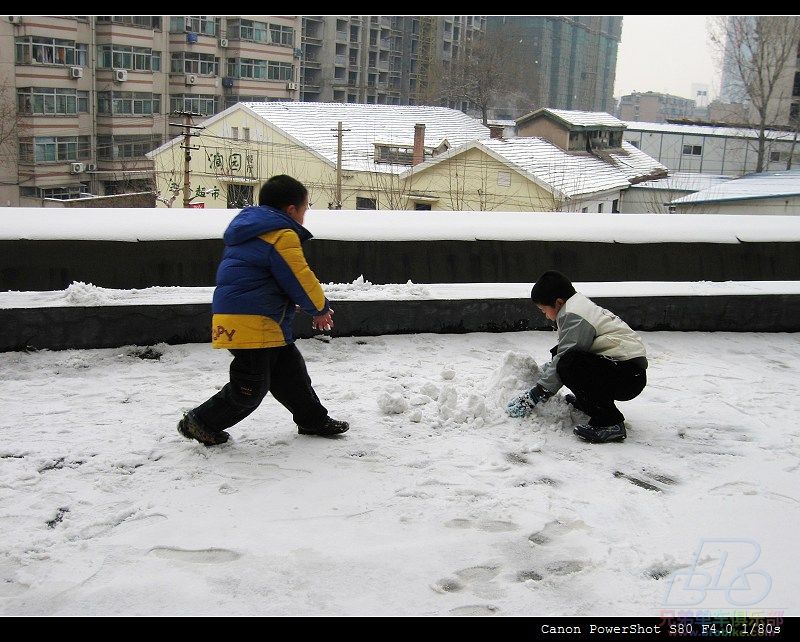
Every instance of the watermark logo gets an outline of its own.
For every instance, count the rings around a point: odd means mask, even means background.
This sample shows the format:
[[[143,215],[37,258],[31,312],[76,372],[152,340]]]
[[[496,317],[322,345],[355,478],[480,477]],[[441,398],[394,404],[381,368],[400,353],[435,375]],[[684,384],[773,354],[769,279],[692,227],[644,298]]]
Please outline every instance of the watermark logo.
[[[664,604],[668,607],[690,607],[700,605],[709,598],[722,599],[728,604],[734,607],[751,606],[757,604],[769,594],[772,586],[772,578],[768,573],[755,567],[761,555],[761,546],[753,539],[701,539],[691,565],[687,568],[676,571],[669,578]]]

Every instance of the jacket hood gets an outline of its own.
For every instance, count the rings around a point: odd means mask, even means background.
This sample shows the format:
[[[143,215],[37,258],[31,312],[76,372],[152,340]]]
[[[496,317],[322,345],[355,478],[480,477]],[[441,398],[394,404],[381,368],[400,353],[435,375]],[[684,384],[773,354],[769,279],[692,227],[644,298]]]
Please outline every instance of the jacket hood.
[[[272,231],[283,229],[291,229],[298,233],[301,243],[312,238],[312,234],[304,227],[295,221],[286,213],[271,207],[263,206],[247,206],[230,223],[223,236],[224,241],[226,245],[237,245]]]

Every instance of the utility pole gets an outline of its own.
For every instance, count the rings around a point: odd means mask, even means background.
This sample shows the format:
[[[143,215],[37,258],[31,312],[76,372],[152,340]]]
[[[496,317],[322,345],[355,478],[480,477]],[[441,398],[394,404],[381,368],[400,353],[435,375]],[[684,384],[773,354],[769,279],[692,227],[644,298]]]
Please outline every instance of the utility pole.
[[[336,192],[334,204],[334,209],[340,210],[342,207],[342,152],[343,132],[351,130],[347,129],[342,129],[342,121],[338,121],[336,130],[330,130],[332,131],[336,131],[337,143],[337,156],[336,175],[337,181],[336,188]]]
[[[200,148],[191,146],[191,137],[200,135],[190,130],[197,129],[203,129],[203,126],[196,126],[191,124],[191,117],[202,115],[197,113],[184,111],[176,111],[172,113],[183,117],[183,123],[169,123],[171,126],[182,127],[184,140],[181,148],[185,150],[184,155],[183,203],[183,208],[188,208],[191,199],[190,172],[191,150],[197,150]]]

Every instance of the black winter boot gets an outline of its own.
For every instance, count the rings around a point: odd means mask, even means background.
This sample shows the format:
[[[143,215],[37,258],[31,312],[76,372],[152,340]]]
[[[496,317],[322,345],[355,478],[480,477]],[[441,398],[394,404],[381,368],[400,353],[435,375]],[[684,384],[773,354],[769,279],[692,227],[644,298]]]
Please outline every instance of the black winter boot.
[[[199,423],[193,413],[187,412],[177,425],[178,432],[184,437],[188,439],[194,439],[206,446],[218,445],[227,442],[229,438],[229,434],[225,431],[213,432],[209,430]]]
[[[349,429],[349,423],[345,421],[341,421],[335,420],[327,416],[322,425],[314,429],[306,428],[298,425],[298,433],[304,435],[314,435],[326,437],[336,436],[345,432]]]

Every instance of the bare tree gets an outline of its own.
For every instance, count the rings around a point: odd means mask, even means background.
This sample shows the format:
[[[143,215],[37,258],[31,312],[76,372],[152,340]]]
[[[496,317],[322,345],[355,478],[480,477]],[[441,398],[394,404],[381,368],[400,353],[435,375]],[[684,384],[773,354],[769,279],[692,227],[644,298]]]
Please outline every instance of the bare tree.
[[[756,172],[764,172],[767,147],[766,129],[770,126],[785,123],[788,119],[788,112],[785,119],[777,112],[787,97],[787,86],[791,92],[791,82],[786,82],[787,74],[794,70],[800,39],[800,18],[793,16],[719,16],[712,23],[710,33],[712,43],[723,60],[724,71],[742,95],[735,97],[749,103],[754,117],[754,128],[758,130],[757,161]]]
[[[484,34],[477,35],[473,40],[465,45],[457,58],[451,62],[449,76],[442,89],[445,99],[449,101],[466,101],[481,112],[482,122],[487,125],[488,111],[500,96],[508,93],[518,86],[522,68],[518,46],[519,39],[514,30],[510,29],[499,36],[488,37]]]

